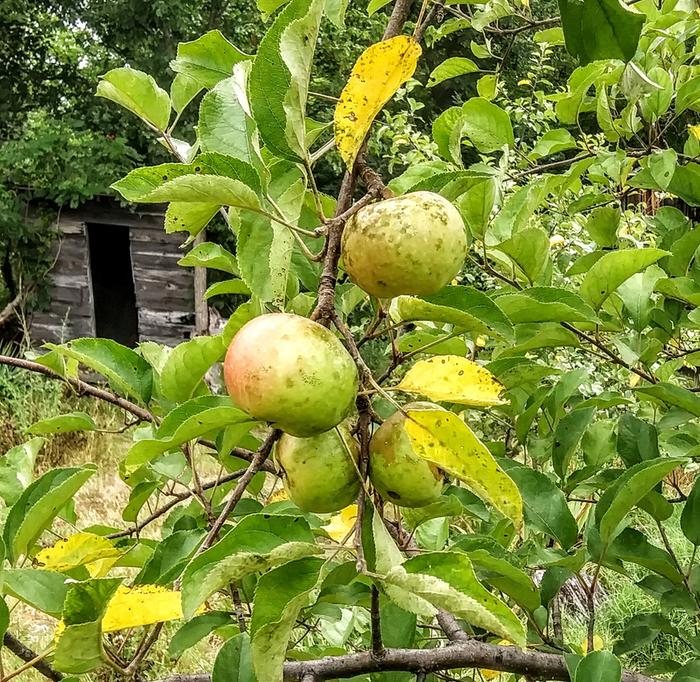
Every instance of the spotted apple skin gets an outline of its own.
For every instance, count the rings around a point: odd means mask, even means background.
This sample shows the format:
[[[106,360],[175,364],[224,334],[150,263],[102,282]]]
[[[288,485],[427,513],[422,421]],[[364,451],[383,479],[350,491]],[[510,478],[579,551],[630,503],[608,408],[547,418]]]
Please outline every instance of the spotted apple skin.
[[[343,232],[342,247],[343,265],[350,277],[361,289],[378,298],[391,298],[401,295],[427,295],[435,293],[451,281],[461,270],[467,251],[467,234],[460,213],[448,200],[432,192],[419,191],[369,205],[361,209],[349,219]]]
[[[358,384],[357,369],[350,355],[332,332],[315,322],[300,316],[282,313],[274,313],[257,317],[245,324],[234,337],[228,349],[224,364],[224,378],[229,395],[238,406],[257,419],[269,422],[274,426],[294,436],[307,437],[329,430],[341,422],[353,410]]]
[[[283,472],[284,485],[290,499],[303,511],[318,513],[327,513],[336,512],[353,503],[357,497],[360,487],[360,481],[357,472],[357,462],[359,455],[359,445],[346,425],[341,425],[338,430],[334,429],[308,438],[298,438],[284,433],[276,445],[275,457]]]
[[[404,428],[406,417],[403,413],[397,411],[376,430],[370,441],[369,473],[371,482],[382,497],[387,501],[402,507],[423,507],[435,501],[440,497],[443,485],[443,474],[438,467],[419,456],[414,450],[409,437]],[[419,402],[406,405],[403,410],[443,409],[429,402]]]

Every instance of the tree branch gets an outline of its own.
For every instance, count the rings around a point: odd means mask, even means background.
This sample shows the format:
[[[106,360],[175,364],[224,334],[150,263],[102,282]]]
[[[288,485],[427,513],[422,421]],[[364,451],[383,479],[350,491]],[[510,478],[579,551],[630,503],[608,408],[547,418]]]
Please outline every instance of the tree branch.
[[[216,520],[213,524],[209,532],[195,554],[197,556],[202,553],[214,543],[220,530],[226,522],[231,512],[239,501],[253,477],[258,473],[268,458],[276,441],[281,437],[282,433],[279,429],[273,429],[259,448],[249,465],[240,477],[238,484],[227,501],[224,507]]]
[[[80,395],[88,395],[110,403],[134,415],[143,421],[154,422],[154,416],[147,410],[132,402],[109,391],[92,385],[79,379],[68,378],[39,363],[24,359],[10,356],[0,355],[0,365],[7,365],[42,374],[49,378],[64,381],[74,387]]]
[[[32,666],[38,672],[48,679],[58,682],[63,679],[63,675],[59,672],[52,668],[52,666],[43,659],[37,660],[40,656],[24,644],[14,636],[8,632],[6,632],[3,639],[3,643],[12,653],[25,662],[36,661]]]
[[[523,675],[531,679],[560,680],[570,680],[565,658],[559,655],[520,649],[516,647],[495,645],[473,640],[470,640],[435,649],[385,649],[382,657],[375,657],[371,651],[324,658],[312,661],[300,661],[286,662],[284,666],[284,680],[299,681],[310,676],[315,680],[346,678],[368,673],[388,671],[401,671],[421,673],[464,668],[482,668]],[[210,675],[175,675],[157,682],[210,682]],[[661,682],[657,679],[630,671],[624,671],[620,682]]]

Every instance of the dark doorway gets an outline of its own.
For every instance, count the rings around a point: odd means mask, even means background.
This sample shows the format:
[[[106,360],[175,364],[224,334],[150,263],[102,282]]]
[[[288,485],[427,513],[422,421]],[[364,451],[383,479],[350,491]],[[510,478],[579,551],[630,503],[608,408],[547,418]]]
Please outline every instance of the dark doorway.
[[[132,347],[138,342],[138,319],[130,253],[129,227],[98,224],[88,224],[88,235],[92,284],[96,329],[96,336],[112,339],[122,344]]]

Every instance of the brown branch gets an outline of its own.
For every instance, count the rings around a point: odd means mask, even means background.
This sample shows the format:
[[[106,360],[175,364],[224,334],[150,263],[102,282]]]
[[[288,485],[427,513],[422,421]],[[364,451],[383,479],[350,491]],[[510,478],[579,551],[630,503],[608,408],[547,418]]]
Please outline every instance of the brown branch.
[[[382,40],[387,40],[400,34],[404,25],[408,18],[413,4],[413,0],[396,0],[395,4],[385,30]]]
[[[14,654],[26,663],[35,661],[32,666],[35,670],[48,679],[58,682],[63,679],[63,675],[59,672],[52,668],[52,666],[43,659],[39,659],[39,655],[24,644],[18,639],[10,633],[6,632],[3,638],[3,644]]]
[[[195,495],[195,491],[189,489],[179,493],[173,493],[173,499],[168,502],[141,521],[125,529],[105,536],[110,539],[115,539],[128,536],[139,533],[142,529],[166,513],[171,509],[181,502],[186,500]],[[246,470],[242,469],[211,481],[200,484],[203,492],[237,479],[244,475]],[[278,474],[272,462],[266,461],[260,467],[260,471],[264,471],[267,473]],[[244,451],[250,455],[249,462],[255,457],[256,453]]]
[[[380,658],[384,656],[385,648],[382,640],[381,627],[381,618],[380,611],[379,592],[376,586],[372,584],[371,591],[371,628],[372,654],[376,657]]]
[[[228,519],[231,512],[240,500],[251,480],[261,469],[269,456],[276,441],[281,437],[282,433],[279,429],[273,429],[259,448],[249,465],[241,475],[238,483],[215,522],[212,525],[209,532],[195,554],[197,556],[202,553],[213,544],[217,537],[219,532]]]
[[[0,365],[7,365],[42,374],[49,378],[64,381],[74,387],[79,395],[88,395],[110,403],[132,414],[143,421],[154,422],[154,416],[146,409],[105,389],[100,388],[78,379],[64,377],[53,370],[39,363],[24,359],[10,356],[0,355]]]
[[[516,647],[495,645],[474,640],[470,640],[445,647],[432,649],[385,649],[383,657],[375,657],[371,651],[323,658],[318,660],[285,662],[283,679],[291,681],[309,679],[322,680],[353,677],[362,674],[387,671],[402,671],[420,673],[466,668],[482,668],[523,675],[533,679],[558,680],[570,680],[569,673],[564,656],[521,649]],[[210,675],[178,675],[157,682],[210,682]],[[630,671],[624,671],[620,682],[660,682],[654,678]]]
[[[318,299],[317,305],[311,315],[311,319],[325,326],[330,326],[335,306],[335,288],[337,281],[338,265],[344,220],[332,220],[328,224],[322,272],[319,280]],[[355,186],[356,178],[355,174],[351,172],[345,172],[336,204],[336,218],[340,218],[344,213],[350,209]]]

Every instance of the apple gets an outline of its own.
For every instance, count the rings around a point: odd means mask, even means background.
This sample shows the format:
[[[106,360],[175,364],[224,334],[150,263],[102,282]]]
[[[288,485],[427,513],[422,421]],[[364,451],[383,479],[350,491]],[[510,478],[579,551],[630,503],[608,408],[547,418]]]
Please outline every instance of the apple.
[[[238,406],[255,418],[269,422],[274,426],[294,436],[303,437],[312,436],[331,429],[345,419],[354,406],[358,383],[358,374],[354,361],[336,336],[322,325],[300,316],[283,313],[261,315],[246,323],[234,337],[228,349],[224,364],[224,378],[229,395]]]
[[[417,454],[404,427],[407,417],[401,411],[397,411],[382,424],[374,433],[370,441],[369,476],[375,488],[384,499],[402,507],[420,507],[428,505],[440,497],[443,485],[443,475],[440,469]],[[443,409],[429,402],[418,402],[405,405],[404,410]]]
[[[344,229],[341,247],[344,267],[349,276],[361,289],[378,298],[391,298],[401,295],[428,295],[436,292],[449,283],[461,270],[467,252],[467,233],[460,213],[448,200],[433,192],[419,191],[368,205],[350,217]]]
[[[327,513],[336,512],[346,507],[356,499],[360,488],[360,482],[357,472],[357,462],[359,455],[359,444],[352,435],[347,425],[343,424],[337,430],[333,429],[309,438],[298,438],[284,433],[276,445],[275,457],[283,471],[284,485],[290,499],[303,511],[318,513]]]

